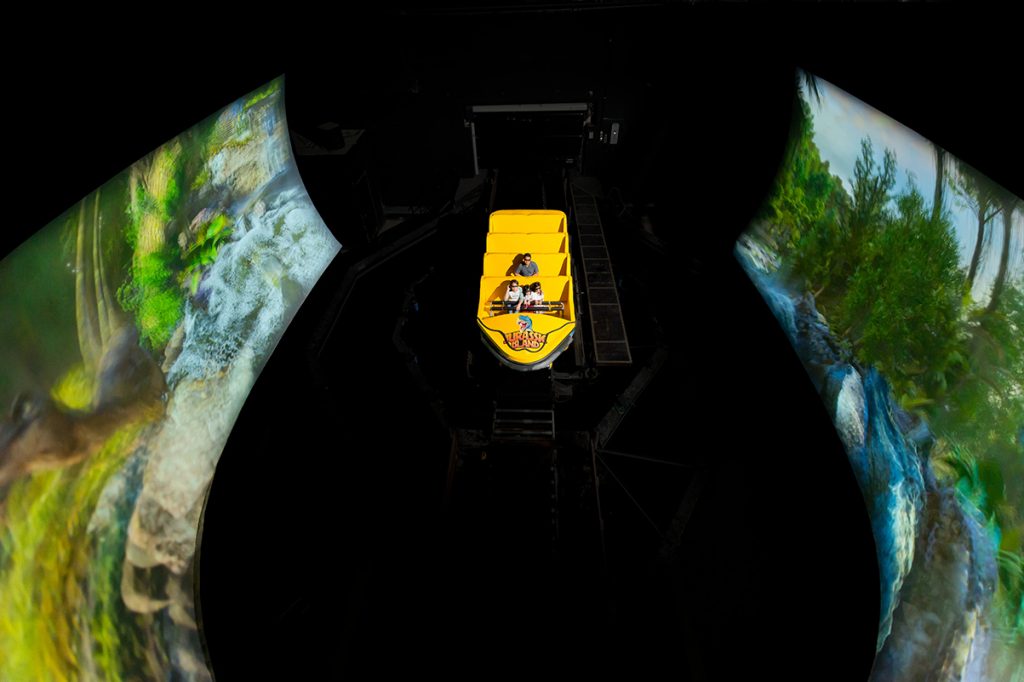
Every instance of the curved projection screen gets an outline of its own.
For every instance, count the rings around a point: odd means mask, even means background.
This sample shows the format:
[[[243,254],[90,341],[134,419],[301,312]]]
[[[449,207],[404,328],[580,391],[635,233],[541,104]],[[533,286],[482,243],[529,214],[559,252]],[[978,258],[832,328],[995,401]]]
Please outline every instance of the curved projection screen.
[[[201,508],[218,460],[243,401],[297,308],[340,248],[312,206],[293,162],[286,122],[281,78],[189,129],[103,185],[0,262],[0,402],[12,407],[0,425],[0,679],[211,679],[196,623],[193,569]]]
[[[879,629],[872,680],[1024,680],[1024,304],[1024,202],[953,156],[826,82],[804,74],[789,156],[766,205],[736,247],[737,256],[783,327],[830,412],[865,499],[877,547],[882,590]]]

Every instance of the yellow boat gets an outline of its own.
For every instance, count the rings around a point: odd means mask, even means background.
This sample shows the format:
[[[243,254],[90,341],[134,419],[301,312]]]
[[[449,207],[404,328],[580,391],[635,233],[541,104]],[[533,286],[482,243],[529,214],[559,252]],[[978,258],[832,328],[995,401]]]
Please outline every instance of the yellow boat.
[[[564,212],[555,210],[502,210],[491,213],[483,263],[477,321],[487,346],[505,365],[517,370],[534,370],[548,367],[571,343],[576,325],[567,228],[567,218]],[[523,288],[540,281],[544,302],[527,309],[509,312],[503,302],[511,280],[516,280]],[[539,270],[535,276],[517,276],[515,272],[525,253],[530,253]]]

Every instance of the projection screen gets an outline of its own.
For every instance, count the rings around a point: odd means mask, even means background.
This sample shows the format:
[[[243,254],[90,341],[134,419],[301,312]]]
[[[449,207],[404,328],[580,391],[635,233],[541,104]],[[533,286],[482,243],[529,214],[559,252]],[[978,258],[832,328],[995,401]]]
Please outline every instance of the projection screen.
[[[0,679],[212,679],[197,626],[193,575],[201,511],[218,459],[245,398],[293,315],[340,247],[311,204],[294,164],[285,116],[283,79],[277,79],[194,126],[119,174],[30,238],[0,263],[0,403],[10,407],[0,429]]]
[[[1024,368],[1024,203],[965,163],[825,81],[803,74],[788,157],[766,204],[736,246],[737,257],[779,321],[830,412],[864,497],[876,542],[882,590],[878,639],[871,680],[1024,680]]]

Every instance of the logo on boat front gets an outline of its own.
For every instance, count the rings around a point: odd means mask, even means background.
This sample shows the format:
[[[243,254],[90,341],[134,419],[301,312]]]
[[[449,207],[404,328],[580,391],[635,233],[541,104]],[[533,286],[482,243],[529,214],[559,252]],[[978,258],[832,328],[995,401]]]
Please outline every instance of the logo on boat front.
[[[515,331],[504,335],[507,345],[513,350],[537,350],[541,348],[546,344],[547,334],[537,332],[532,329],[532,321],[527,315],[520,315],[518,319],[519,331]]]

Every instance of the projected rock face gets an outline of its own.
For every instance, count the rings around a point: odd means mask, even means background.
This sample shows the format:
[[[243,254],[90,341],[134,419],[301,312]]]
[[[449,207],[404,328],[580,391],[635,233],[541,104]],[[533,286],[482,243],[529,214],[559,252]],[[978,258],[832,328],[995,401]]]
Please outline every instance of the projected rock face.
[[[245,397],[294,313],[339,248],[311,204],[295,168],[287,135],[281,79],[214,115],[130,167],[45,228],[0,263],[0,401],[13,407],[0,424],[0,679],[211,679],[196,624],[193,578],[200,512],[218,459]]]
[[[804,76],[798,123],[789,156],[768,202],[737,246],[737,256],[781,323],[829,409],[865,499],[876,541],[881,581],[881,615],[872,680],[1024,680],[1024,356],[1024,203],[968,166],[828,83]]]

